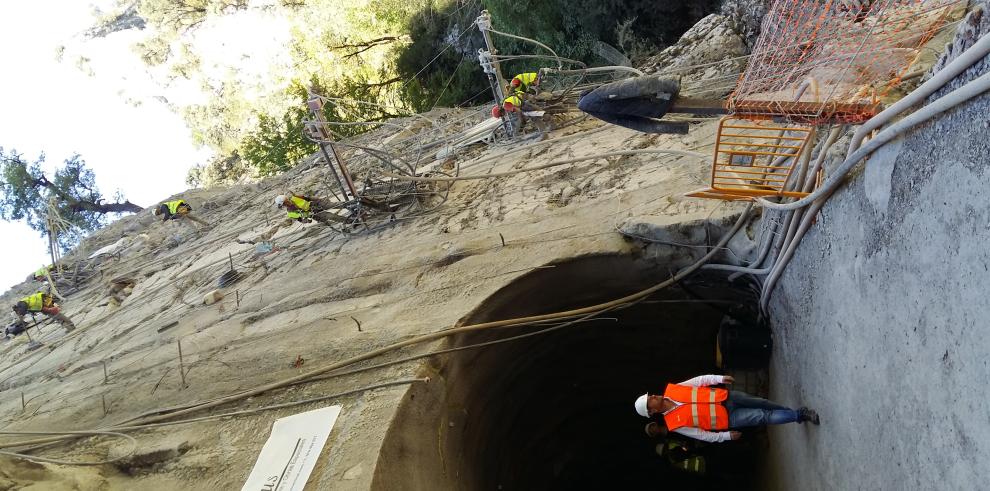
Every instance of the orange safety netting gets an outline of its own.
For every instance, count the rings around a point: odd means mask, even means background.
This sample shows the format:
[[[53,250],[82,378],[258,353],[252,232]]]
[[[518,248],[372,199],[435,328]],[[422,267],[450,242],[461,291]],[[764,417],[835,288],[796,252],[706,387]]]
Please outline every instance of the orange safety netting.
[[[762,25],[762,30],[746,69],[728,103],[729,109],[735,116],[750,119],[785,118],[791,121],[812,124],[845,122],[854,123],[862,122],[876,113],[881,99],[909,72],[921,49],[957,10],[964,10],[966,1],[956,0],[776,0]]]

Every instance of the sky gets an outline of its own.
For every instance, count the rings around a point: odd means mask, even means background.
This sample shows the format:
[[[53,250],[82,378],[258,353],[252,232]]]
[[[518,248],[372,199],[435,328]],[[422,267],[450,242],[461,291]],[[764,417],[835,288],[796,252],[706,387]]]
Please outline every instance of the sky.
[[[209,159],[210,151],[195,148],[188,130],[179,116],[153,98],[158,94],[175,101],[177,93],[163,94],[130,46],[142,36],[141,32],[126,31],[113,34],[106,39],[84,40],[81,33],[92,24],[93,2],[77,0],[34,0],[27,2],[0,2],[0,55],[6,75],[0,80],[0,145],[7,151],[16,150],[32,161],[43,151],[50,167],[78,153],[95,173],[98,187],[110,199],[119,188],[131,202],[147,207],[186,189],[185,179],[188,169]],[[5,238],[0,256],[0,292],[26,279],[29,273],[50,262],[45,239],[22,223],[0,222],[0,237]],[[216,42],[218,52],[237,57],[230,45],[239,41],[228,38],[224,43]],[[91,76],[78,68],[76,62],[81,54],[90,59],[88,66],[95,75]],[[58,46],[68,46],[61,62],[55,60]],[[109,10],[112,0],[97,0],[96,4]],[[144,101],[136,107],[127,101]]]

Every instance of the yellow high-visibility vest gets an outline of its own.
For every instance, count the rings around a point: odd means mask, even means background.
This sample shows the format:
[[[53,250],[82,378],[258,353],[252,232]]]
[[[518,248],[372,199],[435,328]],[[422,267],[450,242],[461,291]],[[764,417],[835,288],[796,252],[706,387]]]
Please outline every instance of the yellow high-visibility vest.
[[[516,94],[508,97],[504,99],[503,104],[507,102],[512,104],[517,108],[521,109],[523,102],[522,96],[521,98],[522,93],[516,91]]]
[[[289,199],[295,207],[295,210],[288,210],[287,213],[288,218],[295,219],[303,219],[308,218],[311,204],[310,202],[295,196],[291,196]]]
[[[170,214],[177,214],[178,208],[181,205],[185,204],[184,200],[178,200],[170,201],[165,203],[168,209]]]
[[[43,292],[38,292],[30,296],[26,297],[21,300],[27,304],[27,308],[29,312],[40,312],[45,305],[45,296]]]
[[[706,469],[704,457],[697,455],[693,455],[679,462],[675,461],[671,457],[671,464],[676,467],[687,472],[698,474],[704,474]],[[672,452],[681,446],[675,442],[668,442],[666,451],[668,456],[672,455]]]

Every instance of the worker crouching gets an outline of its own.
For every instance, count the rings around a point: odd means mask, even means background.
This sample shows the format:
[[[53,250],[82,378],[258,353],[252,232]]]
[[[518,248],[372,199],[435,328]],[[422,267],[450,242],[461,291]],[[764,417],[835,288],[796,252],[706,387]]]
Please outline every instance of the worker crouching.
[[[163,222],[170,220],[173,220],[185,217],[192,211],[192,207],[182,199],[162,203],[157,207],[153,209],[153,215],[157,217],[161,217]]]
[[[24,319],[25,316],[29,314],[42,313],[51,318],[57,321],[65,328],[66,332],[70,332],[75,329],[75,325],[68,317],[61,313],[59,305],[55,303],[53,296],[42,292],[38,292],[30,296],[26,297],[19,301],[12,307],[17,320],[12,327],[17,331],[12,333],[15,334],[21,332],[28,327]]]
[[[508,114],[515,114],[522,118],[522,113],[532,111],[535,109],[525,101],[525,95],[521,92],[516,92],[516,93],[504,99],[502,104],[493,106],[492,111],[492,116],[495,118],[500,118]]]

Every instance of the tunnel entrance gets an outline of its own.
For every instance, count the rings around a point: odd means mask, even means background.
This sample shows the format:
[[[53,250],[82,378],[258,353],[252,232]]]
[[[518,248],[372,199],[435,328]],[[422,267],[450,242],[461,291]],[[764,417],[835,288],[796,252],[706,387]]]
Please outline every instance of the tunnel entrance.
[[[716,335],[727,313],[742,319],[754,298],[743,289],[727,287],[724,278],[694,277],[677,288],[668,289],[633,306],[604,314],[602,319],[581,323],[551,333],[452,354],[428,368],[435,381],[413,388],[406,396],[383,445],[374,482],[374,489],[576,489],[671,485],[681,484],[703,489],[731,482],[735,488],[750,488],[753,474],[738,469],[755,469],[754,454],[744,442],[713,444],[695,451],[707,458],[705,477],[678,470],[655,452],[660,440],[648,437],[643,429],[648,421],[635,413],[632,402],[640,393],[661,391],[667,382],[678,382],[704,373],[722,373],[716,366]],[[670,276],[667,266],[628,256],[598,256],[577,259],[529,274],[493,295],[461,322],[468,324],[578,308],[617,298],[655,284]],[[450,341],[452,346],[465,346],[529,332],[532,328],[507,328],[463,335]]]

